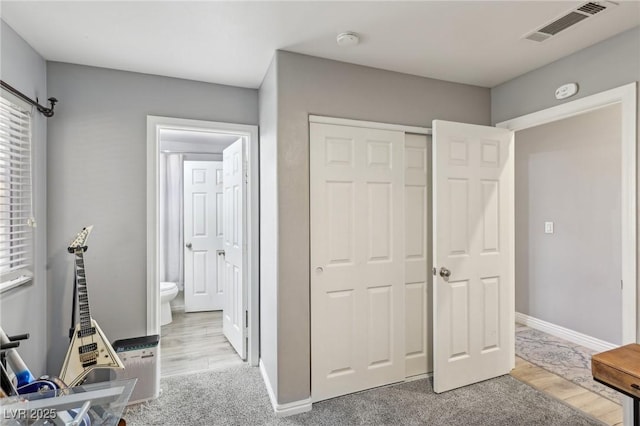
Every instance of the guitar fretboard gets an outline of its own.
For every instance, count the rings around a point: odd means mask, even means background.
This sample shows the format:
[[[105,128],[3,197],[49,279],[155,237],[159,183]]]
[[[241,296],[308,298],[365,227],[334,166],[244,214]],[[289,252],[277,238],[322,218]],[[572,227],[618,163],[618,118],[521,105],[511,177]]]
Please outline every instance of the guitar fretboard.
[[[78,294],[78,301],[80,325],[80,330],[79,332],[81,338],[95,333],[95,329],[91,328],[91,318],[90,314],[85,270],[83,254],[84,252],[83,248],[78,248],[74,250],[75,258],[75,265]]]

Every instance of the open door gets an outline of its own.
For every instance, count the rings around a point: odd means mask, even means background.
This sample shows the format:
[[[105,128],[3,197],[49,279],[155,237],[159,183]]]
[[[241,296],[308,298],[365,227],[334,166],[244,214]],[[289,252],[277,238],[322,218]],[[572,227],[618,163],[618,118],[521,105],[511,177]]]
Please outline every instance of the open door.
[[[184,237],[185,243],[184,252],[185,312],[222,310],[224,302],[222,280],[219,279],[217,254],[223,249],[222,228],[222,161],[184,161]]]
[[[434,391],[438,393],[506,374],[511,370],[514,360],[514,218],[513,196],[514,174],[513,132],[505,129],[435,120],[433,124],[433,195],[434,205],[433,224],[434,282],[433,286],[434,332]]]
[[[240,138],[223,151],[223,205],[224,251],[219,254],[224,256],[224,269],[223,273],[225,302],[223,310],[223,333],[242,359],[246,359],[247,349],[247,318],[246,251],[246,167],[244,138]]]

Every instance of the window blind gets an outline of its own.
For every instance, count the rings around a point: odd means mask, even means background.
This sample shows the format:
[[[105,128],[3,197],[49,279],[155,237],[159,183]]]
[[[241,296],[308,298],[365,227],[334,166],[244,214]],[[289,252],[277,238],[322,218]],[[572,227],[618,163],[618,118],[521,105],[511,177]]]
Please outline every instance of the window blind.
[[[33,276],[32,271],[33,255],[32,226],[34,222],[32,211],[31,137],[31,112],[0,96],[0,290],[7,287],[11,287],[30,280]]]

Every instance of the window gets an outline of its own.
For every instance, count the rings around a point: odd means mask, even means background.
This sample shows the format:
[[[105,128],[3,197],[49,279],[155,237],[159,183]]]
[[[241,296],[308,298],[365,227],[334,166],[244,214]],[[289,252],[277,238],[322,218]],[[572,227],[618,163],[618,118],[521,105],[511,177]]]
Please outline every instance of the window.
[[[32,229],[34,222],[32,211],[31,141],[31,114],[29,110],[4,97],[0,97],[0,292],[28,282],[32,279],[33,250]]]

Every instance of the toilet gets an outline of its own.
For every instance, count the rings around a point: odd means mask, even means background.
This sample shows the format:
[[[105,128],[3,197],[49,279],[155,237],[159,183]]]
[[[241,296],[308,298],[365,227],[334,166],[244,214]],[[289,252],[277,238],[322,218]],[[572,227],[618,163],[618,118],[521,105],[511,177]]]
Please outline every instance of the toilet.
[[[170,302],[172,300],[177,296],[178,292],[178,288],[176,282],[160,282],[160,293],[161,315],[161,325],[165,325],[172,322],[172,315],[171,311]]]

